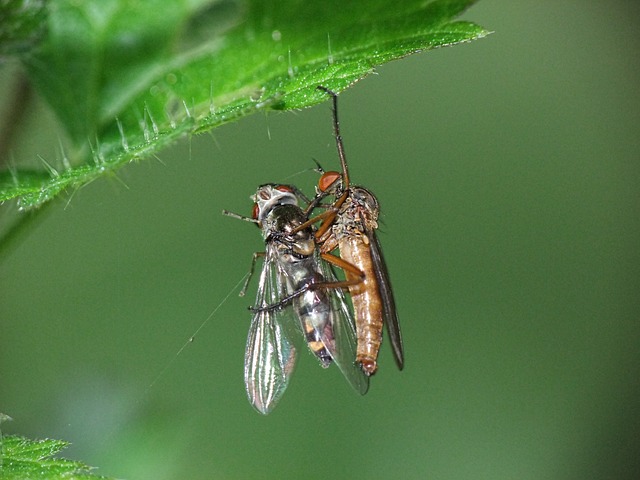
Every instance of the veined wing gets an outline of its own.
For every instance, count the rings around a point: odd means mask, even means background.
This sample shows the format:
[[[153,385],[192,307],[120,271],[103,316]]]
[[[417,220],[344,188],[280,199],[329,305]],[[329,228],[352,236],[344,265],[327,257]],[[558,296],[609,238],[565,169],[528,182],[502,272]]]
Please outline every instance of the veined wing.
[[[339,368],[344,376],[354,389],[362,395],[367,393],[369,386],[369,378],[356,362],[357,341],[354,317],[342,289],[326,289],[331,302],[331,323],[334,339],[322,338],[335,363]],[[319,258],[323,275],[326,281],[332,282],[337,280],[332,265]]]
[[[386,327],[389,337],[395,361],[399,369],[402,370],[404,365],[404,358],[402,338],[399,323],[395,302],[392,290],[386,265],[378,239],[374,230],[369,230],[367,234],[370,241],[370,248],[374,269],[378,283],[382,302],[383,314],[383,321]]]
[[[294,321],[291,305],[281,309],[258,311],[254,313],[247,340],[245,355],[245,386],[250,403],[260,413],[267,414],[274,408],[286,389],[295,365],[296,350],[287,335],[285,325]],[[279,302],[284,294],[283,286],[278,276],[273,250],[267,244],[267,251],[260,277],[256,299],[256,307],[264,307]]]

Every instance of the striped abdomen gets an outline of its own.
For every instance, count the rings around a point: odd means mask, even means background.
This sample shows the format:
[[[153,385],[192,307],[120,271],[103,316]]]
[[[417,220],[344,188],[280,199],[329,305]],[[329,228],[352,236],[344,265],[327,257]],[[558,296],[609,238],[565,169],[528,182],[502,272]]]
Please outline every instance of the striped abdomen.
[[[323,367],[328,367],[333,360],[325,345],[327,341],[334,342],[331,321],[331,305],[329,297],[324,289],[310,289],[293,299],[292,306],[299,318],[308,347],[320,361]],[[287,264],[285,268],[288,272],[288,293],[291,294],[311,283],[323,282],[325,278],[313,268],[314,257],[308,257]]]

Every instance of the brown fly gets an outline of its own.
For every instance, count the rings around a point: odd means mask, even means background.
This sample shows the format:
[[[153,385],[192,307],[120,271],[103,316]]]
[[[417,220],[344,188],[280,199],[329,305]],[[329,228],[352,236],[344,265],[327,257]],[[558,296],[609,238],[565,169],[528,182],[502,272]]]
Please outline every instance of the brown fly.
[[[324,171],[318,183],[319,197],[332,196],[334,201],[327,206],[324,212],[310,221],[323,220],[316,233],[321,252],[326,254],[338,248],[345,265],[339,265],[344,269],[346,278],[350,282],[349,291],[354,309],[357,335],[357,361],[368,376],[377,371],[377,360],[382,338],[383,324],[386,326],[396,364],[401,371],[404,364],[403,345],[395,302],[386,265],[376,233],[380,208],[377,199],[367,188],[351,185],[340,130],[337,106],[337,94],[327,88],[317,87],[331,96],[333,101],[333,126],[342,172]]]

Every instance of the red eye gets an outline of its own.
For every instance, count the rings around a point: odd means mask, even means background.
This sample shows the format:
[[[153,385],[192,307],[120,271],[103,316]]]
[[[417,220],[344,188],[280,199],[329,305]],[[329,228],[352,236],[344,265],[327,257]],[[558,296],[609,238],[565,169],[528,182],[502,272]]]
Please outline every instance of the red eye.
[[[259,207],[257,203],[255,203],[252,210],[252,218],[257,220],[258,218],[259,211]]]
[[[323,174],[320,178],[318,183],[318,187],[320,191],[324,192],[328,190],[333,184],[341,178],[341,173],[334,171],[328,171]]]
[[[292,193],[295,191],[288,185],[279,185],[275,187],[277,191],[278,190],[284,192],[288,192]]]

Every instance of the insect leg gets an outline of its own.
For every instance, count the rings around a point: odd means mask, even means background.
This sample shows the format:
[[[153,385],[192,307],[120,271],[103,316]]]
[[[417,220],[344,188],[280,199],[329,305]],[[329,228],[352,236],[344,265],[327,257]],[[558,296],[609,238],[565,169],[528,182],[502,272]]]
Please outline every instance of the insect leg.
[[[321,204],[322,200],[329,195],[329,191],[322,191],[315,196],[313,200],[309,201],[307,206],[304,210],[305,215],[308,217],[311,212],[316,208],[331,208],[330,204]]]
[[[363,281],[365,277],[365,273],[351,263],[341,258],[329,253],[321,253],[321,257],[326,261],[333,265],[337,266],[346,272],[348,272],[359,278],[353,280],[349,280],[349,285],[354,285]],[[333,283],[338,283],[336,282],[330,282]]]
[[[312,283],[308,283],[304,285],[304,286],[290,294],[283,297],[277,302],[269,305],[265,305],[260,307],[249,307],[249,310],[255,313],[268,312],[282,309],[295,298],[301,295],[310,289]]]
[[[328,262],[356,276],[356,278],[344,280],[327,281],[307,283],[297,290],[286,296],[281,298],[279,302],[269,305],[258,307],[248,307],[253,312],[264,312],[276,310],[283,308],[295,298],[310,290],[325,289],[340,289],[349,287],[360,283],[364,280],[365,274],[352,264],[340,258],[328,253],[324,253],[320,256]]]
[[[248,287],[250,280],[254,274],[255,266],[258,257],[264,257],[266,254],[266,252],[254,252],[252,259],[252,262],[251,267],[246,280],[244,283],[243,287],[239,294],[240,297],[244,296]]]
[[[251,217],[249,217],[225,210],[222,210],[222,214],[233,218],[253,223],[258,224],[259,222],[258,220]]]
[[[350,182],[343,140],[340,132],[340,128],[338,112],[338,95],[334,92],[326,87],[320,85],[315,88],[326,93],[332,97],[333,105],[333,126],[335,139],[342,170],[341,188],[335,193],[337,197],[332,206],[332,210],[338,211],[349,195],[350,189]],[[316,234],[316,238],[321,238],[331,227],[335,219],[336,213],[324,219]]]
[[[326,221],[330,226],[333,221],[337,215],[338,209],[333,206],[326,206],[327,210],[297,226],[292,232],[294,234],[311,226],[319,221],[323,220],[323,226]],[[316,234],[316,238],[319,238],[321,236]]]
[[[333,124],[337,147],[343,173],[343,187],[346,192],[348,190],[350,185],[345,153],[344,152],[344,146],[340,131],[338,112],[338,95],[331,90],[323,86],[319,85],[316,89],[323,91],[332,97],[333,105]]]

